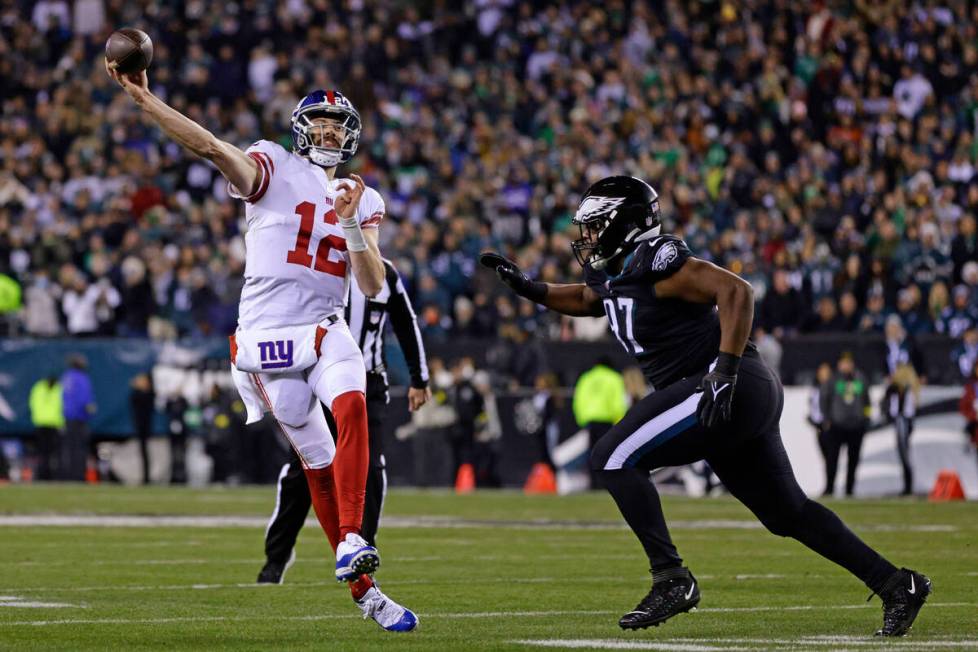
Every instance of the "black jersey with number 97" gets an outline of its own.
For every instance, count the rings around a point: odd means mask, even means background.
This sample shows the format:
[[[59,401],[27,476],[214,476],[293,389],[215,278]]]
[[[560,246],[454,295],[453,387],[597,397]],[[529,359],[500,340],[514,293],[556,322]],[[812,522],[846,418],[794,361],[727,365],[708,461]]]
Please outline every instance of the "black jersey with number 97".
[[[676,273],[691,255],[685,241],[665,234],[643,242],[624,260],[621,272],[615,275],[585,267],[585,283],[602,298],[611,329],[629,354],[637,359],[647,379],[657,388],[662,388],[682,378],[705,370],[718,354],[720,341],[720,325],[714,304],[700,304],[672,298],[661,299],[656,296],[654,284]]]

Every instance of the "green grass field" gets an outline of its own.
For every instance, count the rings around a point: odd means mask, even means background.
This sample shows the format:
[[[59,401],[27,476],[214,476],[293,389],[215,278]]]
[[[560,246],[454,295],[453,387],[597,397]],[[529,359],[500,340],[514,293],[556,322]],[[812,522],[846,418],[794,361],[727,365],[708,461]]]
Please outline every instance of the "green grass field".
[[[699,611],[677,617],[659,628],[627,633],[618,629],[616,620],[642,597],[650,585],[643,554],[608,497],[599,493],[569,497],[528,497],[512,492],[485,492],[461,497],[439,492],[395,491],[389,496],[379,541],[384,563],[378,576],[389,595],[416,610],[422,625],[416,633],[394,636],[361,619],[346,590],[333,582],[329,549],[318,527],[305,527],[297,546],[298,560],[280,587],[252,584],[261,565],[264,522],[275,501],[271,486],[228,489],[126,488],[110,486],[0,486],[0,649],[337,650],[443,650],[638,649],[689,651],[726,650],[943,650],[978,649],[978,508],[974,504],[938,504],[896,500],[829,503],[863,537],[898,564],[920,569],[931,576],[935,590],[908,639],[877,641],[870,636],[881,621],[880,603],[861,583],[793,541],[768,535],[742,506],[730,499],[664,499],[675,541],[699,580],[703,596]]]

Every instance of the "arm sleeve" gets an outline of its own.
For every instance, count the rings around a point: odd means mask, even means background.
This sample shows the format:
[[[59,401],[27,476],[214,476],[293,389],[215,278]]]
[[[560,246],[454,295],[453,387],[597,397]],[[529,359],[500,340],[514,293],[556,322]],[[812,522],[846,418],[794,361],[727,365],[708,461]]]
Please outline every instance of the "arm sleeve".
[[[417,320],[406,291],[395,269],[390,264],[385,262],[386,280],[390,289],[390,297],[388,301],[387,308],[396,337],[404,353],[410,373],[411,387],[422,389],[428,386],[429,377],[424,346]]]
[[[692,255],[690,250],[684,241],[673,236],[660,236],[649,241],[647,245],[641,248],[636,255],[637,259],[634,264],[641,265],[643,274],[653,283],[669,278],[677,272]]]
[[[385,204],[380,194],[375,189],[367,187],[357,212],[361,229],[378,228],[385,215],[386,211]]]
[[[276,168],[280,167],[288,153],[279,145],[273,142],[265,140],[260,140],[253,144],[246,150],[246,154],[257,162],[259,166],[260,179],[256,190],[251,195],[243,195],[228,182],[228,193],[232,198],[240,199],[253,204],[258,202],[264,197],[275,177]]]

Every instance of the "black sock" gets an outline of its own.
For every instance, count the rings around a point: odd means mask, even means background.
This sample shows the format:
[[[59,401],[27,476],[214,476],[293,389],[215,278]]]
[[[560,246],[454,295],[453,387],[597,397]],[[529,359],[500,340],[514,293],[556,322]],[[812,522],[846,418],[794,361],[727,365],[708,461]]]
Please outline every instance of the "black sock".
[[[612,496],[626,521],[638,538],[646,552],[653,572],[662,569],[682,566],[682,560],[671,540],[661,507],[658,494],[650,479],[647,471],[634,468],[617,470],[601,470],[598,474],[605,487]]]
[[[835,513],[818,503],[808,500],[802,508],[794,536],[799,541],[828,559],[847,569],[865,583],[869,588],[878,593],[888,578],[898,569],[866,544],[847,527]]]
[[[687,568],[680,566],[668,566],[670,567],[652,569],[653,585],[675,579],[685,580],[690,578],[690,573]]]

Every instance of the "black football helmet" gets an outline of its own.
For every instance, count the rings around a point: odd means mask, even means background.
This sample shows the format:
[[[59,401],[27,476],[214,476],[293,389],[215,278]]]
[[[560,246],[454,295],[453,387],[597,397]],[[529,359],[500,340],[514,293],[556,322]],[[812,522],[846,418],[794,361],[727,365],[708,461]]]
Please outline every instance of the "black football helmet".
[[[572,243],[575,256],[582,267],[590,266],[597,270],[603,269],[614,259],[633,250],[637,243],[659,234],[661,227],[660,212],[657,193],[650,185],[639,179],[627,176],[611,176],[592,184],[585,193],[572,221],[580,227],[581,237]]]

